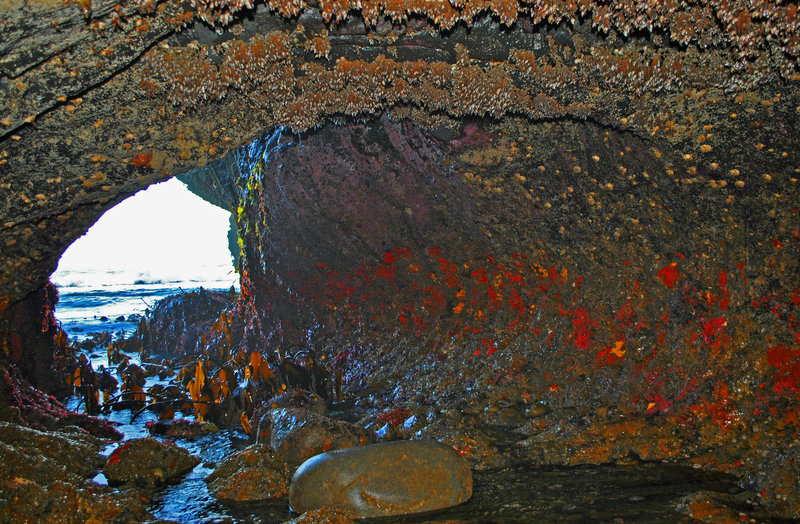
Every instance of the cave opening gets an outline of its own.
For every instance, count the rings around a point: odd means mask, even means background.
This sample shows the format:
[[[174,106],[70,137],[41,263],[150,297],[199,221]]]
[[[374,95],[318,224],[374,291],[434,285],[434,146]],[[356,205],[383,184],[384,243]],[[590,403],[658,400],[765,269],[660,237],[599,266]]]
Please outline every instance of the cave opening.
[[[104,213],[93,225],[64,252],[51,279],[58,289],[59,301],[55,315],[68,335],[80,339],[105,331],[122,336],[135,330],[142,316],[151,311],[157,301],[173,294],[193,291],[200,287],[210,290],[226,290],[239,287],[238,276],[231,253],[231,213],[205,201],[193,193],[177,177],[141,190]]]

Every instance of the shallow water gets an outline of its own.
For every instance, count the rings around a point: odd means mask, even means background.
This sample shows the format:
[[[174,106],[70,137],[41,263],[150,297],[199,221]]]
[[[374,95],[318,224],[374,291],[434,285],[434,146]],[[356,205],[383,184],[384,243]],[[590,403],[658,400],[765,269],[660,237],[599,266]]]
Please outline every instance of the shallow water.
[[[194,439],[172,439],[175,443],[204,460],[178,483],[166,487],[153,497],[150,510],[156,518],[181,522],[206,522],[233,517],[231,511],[210,495],[206,483],[203,479],[212,473],[217,463],[229,455],[247,446],[249,441],[243,431],[237,428],[224,429],[218,433]]]
[[[474,473],[474,496],[465,504],[431,515],[399,519],[380,519],[375,522],[433,522],[456,520],[473,523],[504,522],[599,522],[621,520],[628,522],[666,522],[693,521],[675,511],[674,502],[682,496],[701,490],[725,493],[742,491],[736,487],[736,479],[722,474],[705,472],[682,466],[659,463],[643,463],[631,466],[610,465],[570,467],[541,467],[526,465]]]

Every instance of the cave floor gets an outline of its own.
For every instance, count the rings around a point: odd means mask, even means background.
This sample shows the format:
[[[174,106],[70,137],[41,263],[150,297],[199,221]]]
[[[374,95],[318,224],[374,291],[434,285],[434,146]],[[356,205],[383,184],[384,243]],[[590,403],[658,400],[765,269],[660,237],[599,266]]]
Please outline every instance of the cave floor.
[[[458,506],[425,514],[368,520],[375,523],[435,522],[491,523],[496,522],[675,522],[726,521],[781,522],[771,518],[754,503],[752,494],[742,489],[737,476],[701,468],[699,464],[643,460],[634,453],[606,463],[569,466],[537,463],[532,459],[531,447],[525,440],[527,432],[521,427],[482,424],[481,430],[487,438],[478,447],[494,450],[494,454],[484,452],[483,460],[463,449],[473,466],[474,484],[472,499]],[[194,470],[177,482],[149,494],[148,510],[158,519],[181,522],[282,522],[292,518],[286,497],[266,502],[222,502],[212,498],[203,479],[213,471],[216,464],[230,454],[247,446],[251,441],[240,427],[230,427],[199,437],[169,439],[203,460]],[[335,418],[363,423],[382,411],[374,390],[367,390],[331,406],[330,415]],[[103,414],[125,435],[125,440],[149,435],[146,425],[159,417],[155,411],[122,409]],[[555,410],[533,421],[548,419],[547,425],[568,426],[572,410]],[[149,377],[147,386],[169,383],[171,378]],[[80,397],[71,397],[67,406],[80,409]],[[102,360],[95,350],[89,353],[97,365]],[[109,454],[121,444],[108,445],[103,454]],[[138,362],[137,354],[126,354],[131,361]],[[474,425],[476,420],[467,418],[463,425]],[[470,429],[450,429],[455,434]],[[102,474],[94,480],[104,484]],[[394,438],[404,437],[395,431]],[[448,406],[440,406],[445,414]]]

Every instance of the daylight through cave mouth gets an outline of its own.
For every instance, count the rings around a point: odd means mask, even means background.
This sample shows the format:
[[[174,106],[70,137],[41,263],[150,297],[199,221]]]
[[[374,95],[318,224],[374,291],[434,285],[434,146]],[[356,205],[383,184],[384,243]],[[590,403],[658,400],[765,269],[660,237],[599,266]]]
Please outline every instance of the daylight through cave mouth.
[[[138,192],[103,214],[93,226],[67,249],[60,259],[58,268],[51,278],[59,290],[60,299],[56,314],[67,334],[83,338],[91,333],[129,331],[134,330],[140,317],[161,299],[175,293],[192,291],[200,287],[207,289],[228,289],[232,286],[238,287],[238,277],[229,247],[230,212],[210,204],[191,192],[176,178]]]

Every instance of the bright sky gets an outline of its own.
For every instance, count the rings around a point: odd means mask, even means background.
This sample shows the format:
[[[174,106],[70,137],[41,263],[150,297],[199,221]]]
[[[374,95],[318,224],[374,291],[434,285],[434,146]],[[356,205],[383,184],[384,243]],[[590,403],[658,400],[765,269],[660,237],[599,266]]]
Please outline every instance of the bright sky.
[[[223,273],[228,274],[233,268],[227,242],[230,213],[206,202],[192,193],[178,179],[171,179],[139,192],[106,212],[89,230],[86,234],[75,241],[62,256],[57,271],[52,278],[57,284],[61,272],[94,270],[145,271],[155,278],[197,274],[210,266],[225,266]]]

